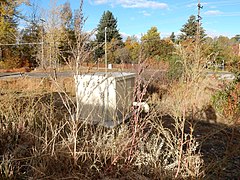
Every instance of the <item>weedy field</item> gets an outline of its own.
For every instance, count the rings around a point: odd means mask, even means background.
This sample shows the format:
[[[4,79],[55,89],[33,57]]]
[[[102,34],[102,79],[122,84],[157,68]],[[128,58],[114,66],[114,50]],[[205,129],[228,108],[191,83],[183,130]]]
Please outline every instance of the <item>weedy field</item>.
[[[236,97],[237,87],[230,92],[224,89],[231,86],[210,78],[200,77],[190,82],[181,81],[169,83],[162,73],[155,73],[154,77],[147,72],[136,78],[135,94],[139,101],[144,100],[150,104],[150,112],[144,114],[136,110],[128,121],[114,128],[108,128],[97,125],[91,125],[85,121],[74,120],[74,114],[76,110],[75,95],[75,87],[73,78],[64,78],[56,80],[49,78],[38,79],[24,78],[1,80],[0,129],[0,175],[2,179],[174,179],[236,179],[240,176],[239,172],[240,164],[240,130],[236,119],[238,111],[233,99],[229,102],[226,93],[232,97]]]
[[[37,76],[0,79],[0,179],[104,179],[108,180],[123,179],[139,180],[152,179],[239,179],[240,175],[240,79],[238,75],[232,82],[222,81],[215,77],[207,76],[206,71],[217,71],[221,68],[233,72],[239,72],[239,34],[232,38],[221,36],[214,38],[207,37],[201,21],[200,11],[202,7],[199,0],[197,16],[191,15],[188,21],[180,30],[176,36],[172,33],[170,37],[163,37],[155,25],[145,34],[128,37],[124,43],[118,29],[116,20],[110,11],[104,12],[97,27],[89,31],[85,24],[88,18],[84,17],[85,9],[83,5],[84,0],[79,0],[79,7],[72,12],[68,1],[61,5],[55,1],[51,2],[49,8],[40,8],[36,1],[31,2],[23,1],[4,1],[0,2],[1,31],[0,68],[1,73],[16,72],[27,73],[36,67],[35,73],[40,72]],[[93,114],[89,108],[83,119],[83,104],[77,93],[74,77],[58,76],[57,71],[61,71],[63,76],[68,71],[77,76],[100,69],[106,72],[109,63],[117,63],[120,70],[126,68],[136,71],[136,77],[134,85],[132,101],[139,103],[145,102],[149,104],[150,110],[144,112],[141,107],[133,107],[132,102],[119,100],[118,104],[127,106],[129,113],[115,111],[111,116],[123,115],[124,122],[112,128],[103,126],[99,123],[89,123],[89,117]],[[94,83],[98,85],[105,81],[107,85],[101,89],[103,96],[104,103],[99,103],[103,109],[99,108],[103,115],[97,118],[104,119],[109,111],[107,86],[109,77],[105,74],[103,82]],[[22,3],[26,4],[29,14],[19,13]],[[125,91],[124,86],[116,86],[115,90]],[[145,1],[145,5],[150,4],[149,9],[155,1]],[[84,81],[82,87],[90,85],[89,81]],[[136,6],[130,1],[124,1],[131,6]],[[47,72],[53,76],[46,77]],[[33,6],[28,8],[27,3]],[[142,6],[144,1],[139,1]],[[122,111],[126,110],[121,106]],[[130,63],[125,67],[125,63]]]

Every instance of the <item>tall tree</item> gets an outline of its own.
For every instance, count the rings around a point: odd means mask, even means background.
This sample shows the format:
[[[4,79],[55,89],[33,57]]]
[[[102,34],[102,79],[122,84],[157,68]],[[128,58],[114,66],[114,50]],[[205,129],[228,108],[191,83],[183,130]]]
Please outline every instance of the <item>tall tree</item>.
[[[227,37],[223,36],[220,36],[215,38],[211,41],[207,42],[204,44],[207,48],[204,49],[204,53],[207,58],[208,56],[208,61],[209,65],[216,66],[221,64],[224,63],[228,65],[235,61],[236,57],[236,54],[234,54],[233,44],[231,40]]]
[[[45,54],[44,61],[45,59],[48,61],[42,62],[44,67],[45,65],[45,67],[49,66],[54,69],[57,69],[58,66],[60,61],[59,56],[60,52],[59,48],[60,44],[60,41],[62,37],[61,20],[59,17],[60,17],[61,13],[61,6],[57,5],[57,0],[50,0],[50,4],[49,6],[50,8],[47,14],[46,21],[44,24],[46,28],[46,32],[44,35],[44,42],[45,40],[44,46],[45,44],[44,53]]]
[[[0,0],[0,43],[11,43],[16,41],[17,33],[17,29],[18,21],[21,16],[20,12],[18,10],[19,5],[23,3],[29,5],[29,4],[28,0]]]
[[[26,27],[20,31],[20,37],[21,43],[30,43],[23,45],[19,46],[20,56],[23,61],[25,61],[25,66],[29,65],[30,66],[35,67],[39,65],[42,57],[41,54],[42,54],[41,49],[41,45],[40,43],[42,40],[43,29],[39,11],[39,7],[36,1],[37,0],[32,0],[28,15],[25,18],[28,22]]]
[[[61,25],[61,29],[62,35],[61,37],[59,49],[60,49],[60,62],[63,63],[68,63],[72,57],[71,54],[71,49],[74,45],[75,40],[76,42],[74,31],[74,17],[69,1],[65,2],[67,3],[64,3],[61,9],[60,13]]]
[[[1,0],[0,3],[0,43],[9,43],[14,42],[16,41],[17,25],[17,20],[16,16],[18,12],[17,11],[17,5],[14,0]]]
[[[160,31],[159,33],[157,27],[153,27],[141,38],[143,49],[144,55],[148,58],[153,59],[158,61],[161,60],[168,60],[172,54],[174,50],[173,42],[171,40],[165,39],[160,39]]]
[[[129,52],[130,60],[131,63],[137,63],[138,61],[139,55],[140,45],[136,36],[130,36],[132,37],[128,37],[125,42],[125,46],[124,48]]]
[[[1,58],[0,60],[5,61],[6,67],[12,66],[10,67],[19,66],[20,66],[21,63],[19,59],[19,54],[18,47],[16,46],[10,46],[5,44],[13,44],[17,42],[19,40],[17,28],[19,19],[21,18],[21,14],[18,10],[18,6],[23,3],[27,4],[29,2],[26,0],[0,0],[0,44],[4,44],[0,46],[1,52]]]
[[[176,37],[174,33],[175,32],[172,32],[169,38],[170,38],[173,43],[175,43],[176,39]]]
[[[62,7],[60,12],[60,16],[62,27],[68,30],[71,29],[73,29],[73,16],[72,9],[71,9],[69,1],[68,1],[66,2],[62,5]]]
[[[116,41],[118,46],[122,46],[123,45],[122,38],[117,27],[117,20],[110,11],[105,11],[107,12],[104,12],[101,18],[97,28],[96,41],[97,45],[100,45],[104,43],[105,41],[105,27],[106,29],[107,39],[106,37],[107,42],[111,42],[113,38]],[[98,48],[95,53],[98,58],[103,56],[104,52],[103,48],[102,46]]]
[[[157,27],[151,27],[146,34],[142,36],[141,40],[144,48],[145,55],[148,57],[153,57],[158,54],[159,49],[160,37],[160,31],[159,33]]]
[[[179,40],[181,41],[191,39],[195,40],[194,39],[196,38],[197,32],[198,20],[197,22],[196,16],[192,15],[191,15],[188,20],[187,23],[184,24],[180,31],[182,32],[179,36]],[[202,39],[206,36],[205,31],[201,25],[200,27],[200,38]]]

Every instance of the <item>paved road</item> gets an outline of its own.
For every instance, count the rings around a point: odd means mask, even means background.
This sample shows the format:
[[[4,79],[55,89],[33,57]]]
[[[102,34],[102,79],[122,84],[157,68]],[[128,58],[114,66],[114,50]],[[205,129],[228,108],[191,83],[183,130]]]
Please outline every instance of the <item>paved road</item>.
[[[25,73],[24,76],[29,77],[38,78],[49,77],[49,76],[53,77],[55,76],[53,72],[27,72],[29,73]],[[57,72],[56,75],[58,77],[69,77],[74,75],[73,72],[67,71],[65,72]]]
[[[54,73],[44,72],[29,72],[21,73],[18,72],[14,73],[0,73],[0,79],[13,78],[20,77],[24,77],[39,78],[50,77],[50,76],[54,77]],[[57,77],[68,77],[73,76],[73,73],[69,71],[70,72],[59,72],[57,73]]]
[[[207,72],[207,76],[214,76],[221,80],[234,80],[235,79],[235,75],[233,73],[227,72]]]
[[[0,79],[13,78],[20,77],[24,77],[39,78],[50,77],[50,76],[54,77],[54,73],[52,72],[36,72],[32,71],[32,72],[21,73],[17,72],[13,73],[0,73]],[[207,72],[207,76],[215,76],[219,79],[226,80],[232,80],[236,77],[235,76],[233,73],[227,72]],[[73,72],[69,71],[64,71],[66,72],[59,72],[57,73],[57,77],[70,77],[74,75]]]
[[[0,73],[0,79],[11,78],[20,77],[24,74],[22,73],[17,72],[15,73]]]

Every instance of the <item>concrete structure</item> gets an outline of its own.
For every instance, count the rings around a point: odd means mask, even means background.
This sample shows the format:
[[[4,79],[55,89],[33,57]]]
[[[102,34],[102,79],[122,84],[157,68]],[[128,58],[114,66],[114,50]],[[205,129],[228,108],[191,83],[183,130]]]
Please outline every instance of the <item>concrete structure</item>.
[[[133,95],[135,79],[135,73],[114,72],[105,74],[107,73],[100,73],[90,74],[86,74],[75,76],[75,80],[77,89],[77,98],[79,102],[80,106],[80,113],[81,119],[89,122],[95,124],[99,123],[104,125],[110,127],[114,126],[120,123],[125,119],[128,114],[133,101]]]

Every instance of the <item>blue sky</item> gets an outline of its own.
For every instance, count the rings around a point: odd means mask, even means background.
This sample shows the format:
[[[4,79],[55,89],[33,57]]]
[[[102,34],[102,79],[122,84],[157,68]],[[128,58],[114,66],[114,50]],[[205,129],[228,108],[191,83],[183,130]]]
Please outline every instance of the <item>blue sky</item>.
[[[197,15],[197,6],[198,0],[84,0],[84,15],[88,18],[84,28],[88,31],[96,28],[104,11],[108,10],[112,12],[115,18],[117,18],[119,31],[125,36],[130,35],[135,35],[139,37],[147,32],[152,26],[156,26],[162,37],[168,36],[173,32],[177,35],[180,31],[182,25],[186,23],[190,15]],[[202,21],[202,25],[209,36],[217,36],[222,35],[230,37],[240,33],[240,25],[239,21],[240,17],[240,0],[200,0],[203,7],[201,11]],[[79,0],[69,0],[73,10],[79,6]],[[46,2],[50,0],[40,0],[40,1],[46,8]],[[66,2],[63,0],[59,0],[59,3]]]

